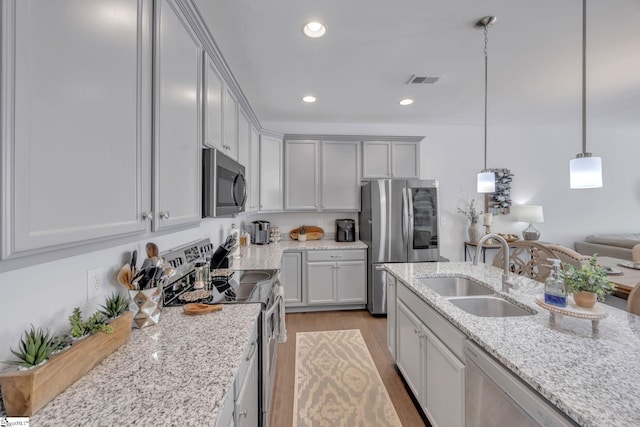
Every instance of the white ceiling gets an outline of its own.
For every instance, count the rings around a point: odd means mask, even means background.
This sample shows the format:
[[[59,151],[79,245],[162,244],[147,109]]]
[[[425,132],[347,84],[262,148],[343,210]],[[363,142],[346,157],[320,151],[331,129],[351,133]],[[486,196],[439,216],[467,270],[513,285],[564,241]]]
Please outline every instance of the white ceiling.
[[[579,122],[581,117],[581,52],[582,0],[195,0],[229,66],[261,122],[445,124],[476,125],[483,123],[484,41],[482,30],[474,28],[474,22],[486,15],[494,15],[499,19],[489,30],[489,124],[537,124],[552,125]],[[588,0],[587,102],[589,118],[605,126],[640,126],[640,0]],[[327,34],[321,39],[306,39],[301,30],[303,24],[311,19],[323,21],[327,28]],[[412,74],[442,76],[436,85],[406,85]],[[408,107],[400,107],[397,102],[404,97],[414,98],[415,103]],[[314,104],[304,104],[301,97],[312,93],[319,100]]]

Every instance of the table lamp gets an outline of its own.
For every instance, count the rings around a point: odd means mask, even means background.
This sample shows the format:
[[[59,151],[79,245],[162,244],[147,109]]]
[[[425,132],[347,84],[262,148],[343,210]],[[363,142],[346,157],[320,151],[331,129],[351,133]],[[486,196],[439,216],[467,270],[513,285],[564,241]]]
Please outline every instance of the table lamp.
[[[526,240],[539,240],[540,233],[531,223],[544,223],[543,207],[538,205],[521,205],[516,207],[516,221],[529,222],[529,226],[526,229],[522,231],[523,239]]]

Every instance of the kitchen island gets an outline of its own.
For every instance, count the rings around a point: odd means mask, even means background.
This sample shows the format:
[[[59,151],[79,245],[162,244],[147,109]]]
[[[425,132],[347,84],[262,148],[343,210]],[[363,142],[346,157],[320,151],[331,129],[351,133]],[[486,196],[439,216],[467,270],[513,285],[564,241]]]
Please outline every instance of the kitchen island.
[[[608,317],[600,321],[599,333],[593,333],[591,322],[581,319],[564,317],[561,329],[551,326],[549,312],[535,304],[535,296],[543,293],[543,284],[523,277],[515,277],[520,289],[510,291],[508,295],[501,292],[502,270],[488,265],[475,266],[469,263],[454,262],[446,263],[385,264],[385,269],[411,290],[417,298],[425,302],[464,334],[577,423],[584,426],[640,426],[640,371],[637,366],[640,350],[640,317],[602,304],[598,306],[608,312]],[[499,294],[537,314],[517,317],[479,317],[463,311],[419,281],[421,277],[464,277],[490,286]]]
[[[163,308],[161,321],[157,325],[134,330],[129,341],[30,418],[31,427],[55,425],[63,426],[162,425],[214,426],[229,392],[233,395],[233,383],[241,362],[241,356],[248,343],[261,309],[260,304],[224,305],[222,311],[196,316],[185,315],[180,307]]]

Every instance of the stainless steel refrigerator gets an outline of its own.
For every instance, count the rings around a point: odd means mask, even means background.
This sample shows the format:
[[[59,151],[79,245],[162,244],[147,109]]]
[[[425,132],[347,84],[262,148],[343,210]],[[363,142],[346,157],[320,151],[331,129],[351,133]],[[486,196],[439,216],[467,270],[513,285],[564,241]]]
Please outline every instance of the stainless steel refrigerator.
[[[368,245],[368,271],[367,275],[368,287],[367,308],[373,314],[386,314],[386,274],[375,267],[382,263],[403,262],[424,262],[441,260],[439,253],[439,221],[438,180],[371,180],[361,187],[361,212],[359,216],[359,238]]]

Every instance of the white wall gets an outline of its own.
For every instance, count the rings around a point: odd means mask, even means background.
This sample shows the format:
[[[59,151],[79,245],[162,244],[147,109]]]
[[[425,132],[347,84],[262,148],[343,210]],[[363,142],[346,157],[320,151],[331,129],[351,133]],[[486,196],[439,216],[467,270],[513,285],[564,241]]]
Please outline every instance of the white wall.
[[[569,190],[569,162],[581,149],[580,123],[574,123],[561,127],[539,126],[489,126],[487,167],[492,168],[509,168],[515,175],[512,184],[512,199],[515,204],[538,204],[544,207],[545,223],[535,225],[541,232],[541,240],[553,242],[572,247],[574,242],[594,233],[640,232],[640,130],[640,121],[636,128],[599,128],[595,117],[588,128],[588,150],[602,158],[604,187],[600,189]],[[369,125],[301,123],[262,123],[266,128],[285,133],[400,135],[425,135],[421,148],[421,178],[440,180],[441,215],[445,223],[441,228],[441,254],[452,260],[463,260],[463,242],[466,238],[466,219],[456,211],[462,195],[466,194],[482,201],[482,195],[475,193],[475,176],[483,166],[483,128],[479,126],[407,126],[391,124],[373,124]],[[520,233],[528,224],[512,221],[509,215],[496,217],[493,228],[495,232]]]

